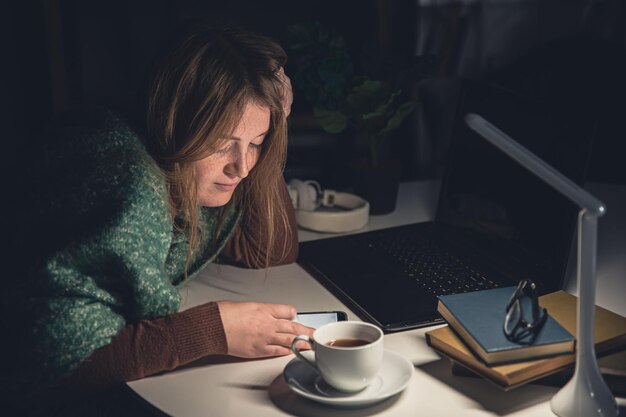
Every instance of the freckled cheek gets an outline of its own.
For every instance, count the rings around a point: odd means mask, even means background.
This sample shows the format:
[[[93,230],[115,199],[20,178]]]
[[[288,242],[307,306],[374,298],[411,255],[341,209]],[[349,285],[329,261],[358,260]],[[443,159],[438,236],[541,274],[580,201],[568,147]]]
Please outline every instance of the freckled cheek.
[[[248,170],[252,170],[252,169],[257,163],[260,157],[260,153],[258,152],[255,152],[248,154],[247,162]]]
[[[215,169],[216,163],[219,161],[215,161],[215,158],[210,159],[212,160],[203,161],[203,163],[198,163],[196,166],[196,181],[199,190],[205,189],[211,185],[214,181],[216,176]]]
[[[200,175],[199,175],[196,180],[197,188],[198,188],[198,192],[202,193],[204,191],[208,188],[211,182],[206,176]]]

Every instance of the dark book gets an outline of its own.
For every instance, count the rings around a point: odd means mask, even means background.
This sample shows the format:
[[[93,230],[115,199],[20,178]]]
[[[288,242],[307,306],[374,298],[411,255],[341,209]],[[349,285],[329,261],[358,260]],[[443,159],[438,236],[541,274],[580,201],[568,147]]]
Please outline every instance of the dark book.
[[[489,365],[503,364],[570,353],[574,351],[575,343],[575,337],[553,318],[548,310],[548,315],[544,325],[534,334],[518,342],[509,340],[504,333],[503,326],[507,304],[517,287],[504,287],[500,288],[440,296],[438,306],[438,311],[451,327],[479,358]],[[521,300],[525,312],[530,315],[531,311],[531,300],[525,297]]]
[[[565,369],[573,367],[576,357],[575,353],[566,354],[548,358],[534,359],[508,364],[491,366],[487,365],[476,356],[449,326],[443,326],[426,332],[427,344],[450,359],[475,372],[505,390],[514,388],[559,372]],[[599,358],[624,348],[626,344],[626,318],[596,305],[595,313],[594,344],[596,354]],[[539,297],[540,306],[547,308],[553,318],[575,336],[577,329],[577,298],[564,291],[559,291]],[[611,356],[611,360],[606,363],[599,361],[603,375],[612,374],[620,379],[619,375],[625,375],[624,368],[623,356]],[[616,380],[623,385],[623,381]]]
[[[626,350],[623,349],[598,358],[598,365],[603,378],[613,395],[617,397],[626,397]],[[534,384],[547,386],[562,387],[573,377],[574,371],[574,366],[570,365],[561,370],[533,380]],[[451,360],[451,371],[453,375],[463,377],[473,377],[480,378],[482,375],[455,360]]]

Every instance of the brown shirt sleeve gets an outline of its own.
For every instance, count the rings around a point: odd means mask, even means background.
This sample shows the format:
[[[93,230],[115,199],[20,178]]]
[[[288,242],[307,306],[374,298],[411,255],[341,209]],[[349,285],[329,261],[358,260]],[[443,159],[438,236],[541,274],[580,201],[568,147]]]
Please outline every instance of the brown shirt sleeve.
[[[227,353],[226,338],[217,304],[212,302],[154,320],[146,320],[124,327],[113,339],[111,343],[97,350],[75,370],[71,374],[64,382],[71,387],[90,391],[111,386],[117,383],[139,379],[157,373],[171,370],[206,356]]]
[[[266,226],[253,210],[251,213],[245,213],[222,252],[222,255],[237,264],[245,267],[259,269],[265,267],[264,261],[267,255],[267,249],[261,237],[263,231]],[[298,238],[295,212],[285,183],[279,190],[281,199],[280,203],[286,209],[288,220],[287,229],[281,224],[277,223],[275,244],[270,253],[269,266],[283,265],[295,262],[298,256]]]

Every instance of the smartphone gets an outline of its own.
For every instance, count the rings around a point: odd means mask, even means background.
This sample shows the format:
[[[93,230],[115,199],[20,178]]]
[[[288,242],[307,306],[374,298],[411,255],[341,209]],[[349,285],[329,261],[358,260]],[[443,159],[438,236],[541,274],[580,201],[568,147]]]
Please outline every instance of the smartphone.
[[[347,321],[347,313],[342,311],[319,311],[317,312],[304,312],[298,313],[294,321],[309,327],[317,329],[319,327],[325,324],[340,321]]]

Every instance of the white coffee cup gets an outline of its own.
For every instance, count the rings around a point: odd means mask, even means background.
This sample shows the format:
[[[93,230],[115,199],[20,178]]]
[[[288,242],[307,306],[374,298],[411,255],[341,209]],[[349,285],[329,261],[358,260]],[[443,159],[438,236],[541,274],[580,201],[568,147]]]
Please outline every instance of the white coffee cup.
[[[296,356],[305,363],[313,367],[320,375],[324,381],[336,389],[345,392],[356,392],[362,390],[373,380],[380,370],[383,354],[383,333],[378,327],[368,323],[357,321],[342,321],[324,325],[317,329],[311,338],[305,335],[297,336],[293,341],[291,347]],[[296,345],[298,341],[304,341],[310,345],[315,356],[312,361],[304,357]],[[345,345],[358,344],[355,346],[347,346]],[[337,343],[340,345],[328,345]]]

